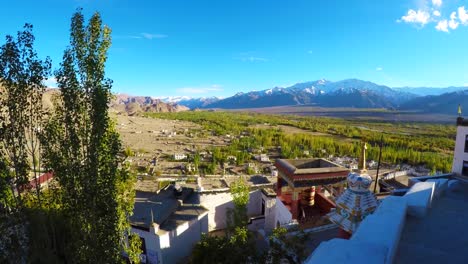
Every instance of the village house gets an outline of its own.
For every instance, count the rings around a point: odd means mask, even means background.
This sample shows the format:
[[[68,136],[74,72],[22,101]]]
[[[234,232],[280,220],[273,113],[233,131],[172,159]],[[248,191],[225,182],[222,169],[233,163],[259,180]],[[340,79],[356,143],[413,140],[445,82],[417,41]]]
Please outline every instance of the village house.
[[[231,162],[236,162],[237,160],[236,156],[230,155],[226,157],[227,160]]]
[[[179,160],[183,160],[187,158],[187,155],[183,153],[177,153],[173,155],[174,160],[179,161]]]
[[[256,155],[256,159],[261,162],[270,162],[270,160],[267,154],[261,154],[257,156]]]
[[[176,263],[189,256],[194,245],[201,239],[201,235],[208,232],[208,215],[206,209],[196,204],[196,195],[193,190],[184,188],[179,191],[175,190],[173,186],[158,193],[138,192],[136,194],[134,212],[130,219],[131,225],[131,232],[136,234],[141,238],[142,242],[143,252],[141,258],[145,263],[152,264],[167,264]]]

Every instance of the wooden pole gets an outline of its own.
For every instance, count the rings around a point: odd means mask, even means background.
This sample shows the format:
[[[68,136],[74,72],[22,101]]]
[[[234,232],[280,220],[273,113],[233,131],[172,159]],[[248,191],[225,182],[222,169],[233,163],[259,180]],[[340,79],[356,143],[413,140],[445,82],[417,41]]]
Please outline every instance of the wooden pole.
[[[376,189],[378,184],[379,179],[378,179],[381,162],[381,159],[383,143],[383,133],[381,136],[380,147],[379,145],[379,150],[378,165],[376,175],[376,181],[374,185],[374,193],[376,193]]]

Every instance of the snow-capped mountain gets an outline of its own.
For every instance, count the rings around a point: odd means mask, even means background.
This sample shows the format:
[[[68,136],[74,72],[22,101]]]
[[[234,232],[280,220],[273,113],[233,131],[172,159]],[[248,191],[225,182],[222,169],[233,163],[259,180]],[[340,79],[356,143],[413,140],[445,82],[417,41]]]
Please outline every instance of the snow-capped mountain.
[[[348,79],[335,82],[323,79],[320,80],[298,83],[288,87],[276,87],[259,91],[243,92],[239,92],[232,96],[224,99],[215,97],[202,98],[176,97],[163,100],[171,100],[192,109],[199,108],[216,108],[233,109],[267,107],[275,106],[298,105],[310,105],[324,107],[345,107],[368,108],[405,109],[427,109],[429,105],[424,106],[425,102],[434,102],[434,105],[439,105],[441,109],[446,107],[442,105],[444,100],[448,100],[453,103],[464,96],[454,93],[446,94],[447,91],[458,91],[467,89],[468,87],[426,88],[391,88],[387,86],[357,79]],[[436,96],[420,96],[428,93]],[[426,111],[437,111],[439,110],[430,108]],[[454,106],[449,105],[445,111],[448,111],[449,108]]]
[[[274,106],[295,105],[313,104],[318,106],[329,107],[358,107],[389,108],[397,107],[402,103],[417,96],[412,94],[400,91],[395,91],[389,87],[369,82],[356,79],[350,79],[334,82],[322,79],[316,81],[300,83],[287,87],[277,87],[261,91],[254,91],[246,93],[238,93],[231,97],[213,102],[205,105],[204,108],[250,108]]]
[[[169,96],[165,97],[156,97],[156,99],[158,99],[166,103],[178,103],[178,102],[192,99],[192,97],[186,96]]]

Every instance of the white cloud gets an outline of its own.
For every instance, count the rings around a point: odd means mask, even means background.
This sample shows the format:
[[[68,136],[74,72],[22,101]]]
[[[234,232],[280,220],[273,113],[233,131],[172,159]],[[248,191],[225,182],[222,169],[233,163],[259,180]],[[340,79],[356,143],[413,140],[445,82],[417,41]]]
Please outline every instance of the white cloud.
[[[460,21],[463,25],[467,25],[468,23],[468,15],[466,11],[464,6],[462,6],[458,8],[458,17]]]
[[[257,62],[258,62],[262,61],[263,62],[268,60],[265,58],[260,57],[248,56],[250,57],[245,57],[241,58],[242,61]]]
[[[439,21],[435,27],[438,31],[448,32],[448,21],[446,20],[442,20],[440,21]]]
[[[449,17],[443,16],[441,12],[437,9],[443,4],[443,0],[432,0],[433,9],[427,6],[428,1],[426,0],[422,1],[425,5],[421,7],[416,10],[409,9],[406,15],[397,20],[397,22],[401,22],[412,23],[417,25],[421,27],[429,23],[436,23],[435,28],[437,31],[448,32],[456,29],[460,26],[468,26],[468,13],[464,6],[458,7],[455,11],[451,12]],[[432,10],[432,14],[431,14],[425,10]]]
[[[406,16],[402,16],[400,21],[403,21],[407,23],[411,23],[420,24],[422,27],[430,21],[430,14],[427,12],[422,10],[418,10],[416,11],[412,9],[408,10],[408,11]]]
[[[432,4],[435,6],[440,7],[442,4],[442,0],[432,0]]]
[[[154,39],[167,38],[168,36],[164,34],[157,34],[145,33],[141,33],[141,36],[146,39]]]
[[[264,62],[268,61],[268,59],[263,57],[258,56],[256,52],[252,52],[250,51],[248,52],[241,52],[234,56],[233,59],[238,60],[245,62]]]
[[[143,32],[136,35],[117,36],[114,38],[125,39],[146,39],[150,40],[155,39],[167,38],[168,36],[164,34],[157,34],[147,33]]]
[[[46,87],[53,88],[58,88],[57,79],[54,77],[50,78],[46,79],[48,80],[44,79],[43,82],[43,83]]]
[[[377,66],[376,71],[382,71],[384,69],[382,67],[378,67]]]
[[[457,13],[456,12],[452,12],[450,16],[451,21],[452,20],[456,20],[457,18],[456,14],[457,16]]]
[[[448,24],[451,29],[453,30],[457,28],[459,24],[456,20],[457,20],[457,14],[456,12],[452,12],[450,16],[450,20]]]
[[[179,93],[188,94],[203,94],[212,92],[216,92],[223,91],[222,87],[221,85],[213,84],[213,85],[206,87],[185,87],[177,89],[178,94]]]
[[[449,27],[453,30],[457,28],[459,24],[459,23],[453,20],[450,20],[449,23]]]

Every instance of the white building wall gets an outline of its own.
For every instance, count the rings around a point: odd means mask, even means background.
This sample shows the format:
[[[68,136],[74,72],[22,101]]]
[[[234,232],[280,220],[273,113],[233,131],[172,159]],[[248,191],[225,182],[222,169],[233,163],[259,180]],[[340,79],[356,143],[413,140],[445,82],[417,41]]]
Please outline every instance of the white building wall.
[[[461,125],[457,126],[457,132],[455,146],[453,162],[452,168],[452,172],[460,175],[462,171],[463,163],[463,161],[468,161],[468,153],[464,152],[466,136],[468,135],[468,127],[466,126],[459,126]]]
[[[261,190],[256,190],[251,192],[250,193],[249,202],[247,206],[247,215],[250,216],[257,216],[261,215],[262,199],[262,194]]]
[[[279,198],[276,198],[276,224],[283,225],[290,223],[292,220],[292,215]]]
[[[226,213],[228,208],[234,208],[234,205],[232,201],[232,197],[229,191],[224,192],[214,193],[200,193],[200,204],[205,207],[208,211],[208,221],[209,231],[226,228]],[[247,207],[247,212],[248,216],[257,216],[261,214],[261,199],[262,195],[260,190],[256,190],[251,192],[250,191],[249,203]]]
[[[269,232],[276,228],[276,197],[269,197],[265,196],[262,192],[262,198],[265,202],[265,223],[264,228],[266,232]]]
[[[201,238],[202,233],[208,233],[208,213],[202,214],[196,219],[178,226],[176,229],[169,231],[160,231],[156,233],[150,231],[146,231],[132,227],[131,232],[136,234],[145,239],[145,243],[147,252],[147,264],[167,264],[176,263],[186,257],[190,256],[191,253],[194,246]]]
[[[198,219],[180,225],[174,230],[161,234],[161,240],[169,241],[169,247],[161,248],[162,256],[162,264],[168,264],[177,263],[186,257],[190,256],[194,246],[201,238],[202,233],[208,233],[208,217],[207,213],[200,215]]]
[[[154,230],[147,231],[139,229],[132,227],[131,232],[136,234],[138,235],[145,240],[146,249],[147,253],[147,264],[159,264],[157,259],[161,259],[160,241],[158,236],[153,232]]]

